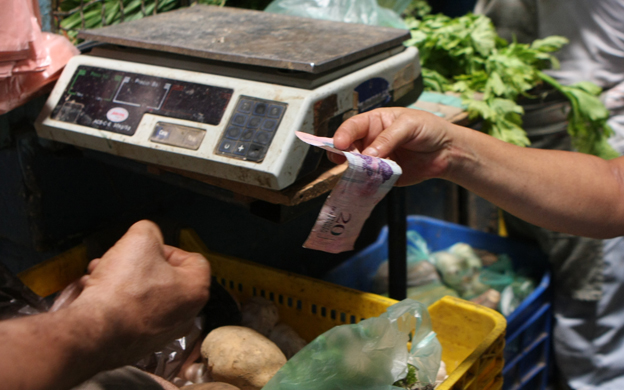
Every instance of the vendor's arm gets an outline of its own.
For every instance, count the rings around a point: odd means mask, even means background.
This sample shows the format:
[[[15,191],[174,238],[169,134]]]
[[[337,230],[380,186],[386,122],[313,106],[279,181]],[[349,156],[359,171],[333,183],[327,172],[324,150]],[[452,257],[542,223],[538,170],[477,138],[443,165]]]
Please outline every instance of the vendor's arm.
[[[391,158],[399,163],[404,172],[397,185],[414,184],[429,178],[443,178],[461,185],[522,219],[545,228],[578,235],[600,238],[624,235],[624,158],[606,161],[596,157],[579,153],[521,148],[476,131],[452,124],[431,114],[404,108],[387,108],[376,110],[353,117],[341,125],[334,137],[335,146],[345,151],[353,142],[364,154]]]
[[[163,346],[169,341],[186,333],[195,317],[208,298],[210,279],[210,266],[202,256],[164,245],[160,231],[156,225],[146,220],[135,224],[102,258],[90,263],[90,274],[83,278],[84,289],[77,299],[67,307],[56,312],[0,322],[0,339],[2,346],[0,357],[0,387],[10,389],[67,389],[84,381],[100,371],[132,363]]]

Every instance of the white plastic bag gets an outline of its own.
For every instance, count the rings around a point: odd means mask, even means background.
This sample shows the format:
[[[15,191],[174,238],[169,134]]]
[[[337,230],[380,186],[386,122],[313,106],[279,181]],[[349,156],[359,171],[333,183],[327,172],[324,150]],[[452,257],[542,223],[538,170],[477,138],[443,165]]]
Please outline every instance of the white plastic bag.
[[[397,388],[392,385],[407,376],[409,365],[413,366],[412,371],[416,373],[416,388],[432,387],[436,382],[441,360],[441,347],[436,335],[432,330],[430,317],[426,307],[417,301],[406,299],[388,308],[386,313],[379,316],[364,320],[359,323],[337,326],[320,335],[289,360],[273,377],[262,390],[392,390]],[[411,350],[407,350],[406,346],[411,332],[413,333]]]
[[[407,29],[407,27],[397,12],[402,12],[410,2],[400,1],[394,2],[394,10],[382,7],[378,5],[376,0],[273,0],[265,10],[267,12],[277,13],[310,18],[351,23],[357,23]]]

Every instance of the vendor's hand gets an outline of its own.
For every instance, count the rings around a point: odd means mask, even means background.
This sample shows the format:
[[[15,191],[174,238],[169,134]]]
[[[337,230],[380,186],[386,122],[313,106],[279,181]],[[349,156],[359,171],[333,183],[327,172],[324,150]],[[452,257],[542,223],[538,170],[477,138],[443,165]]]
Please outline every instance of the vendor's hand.
[[[396,185],[401,186],[415,184],[426,179],[445,176],[449,168],[452,135],[455,130],[454,125],[434,115],[418,110],[403,108],[381,108],[352,117],[344,122],[338,129],[333,138],[335,148],[346,151],[352,144],[365,155],[392,159],[401,166],[403,173]],[[330,159],[336,163],[344,163],[344,157],[329,152]]]
[[[142,221],[133,225],[123,237],[100,259],[94,260],[89,267],[90,274],[83,278],[84,290],[69,308],[91,310],[94,316],[92,325],[101,329],[106,350],[113,356],[105,364],[113,366],[135,362],[149,353],[161,348],[168,342],[187,333],[193,320],[208,299],[210,282],[210,265],[201,254],[186,252],[180,249],[165,245],[159,228],[152,222]]]

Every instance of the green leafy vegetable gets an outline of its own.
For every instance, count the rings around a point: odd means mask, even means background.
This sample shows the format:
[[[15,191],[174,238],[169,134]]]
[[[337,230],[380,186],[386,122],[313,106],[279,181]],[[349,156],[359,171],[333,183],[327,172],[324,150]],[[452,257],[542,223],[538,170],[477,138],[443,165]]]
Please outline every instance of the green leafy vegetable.
[[[430,384],[422,385],[418,378],[418,369],[414,366],[408,363],[407,365],[408,369],[408,372],[405,378],[397,381],[392,386],[408,390],[434,390],[434,384]]]
[[[413,12],[405,19],[411,31],[411,38],[405,44],[417,47],[420,51],[425,89],[430,91],[459,93],[467,106],[470,118],[483,118],[482,130],[499,139],[521,146],[528,146],[530,142],[522,126],[523,108],[517,103],[519,98],[535,98],[530,94],[534,88],[547,84],[562,93],[571,103],[568,131],[577,150],[607,158],[617,157],[617,153],[610,147],[606,140],[613,132],[606,123],[609,113],[597,97],[601,91],[599,87],[589,82],[584,82],[569,86],[563,86],[541,71],[558,67],[559,63],[552,54],[569,42],[566,38],[558,36],[537,40],[530,44],[510,43],[498,36],[490,19],[483,15],[469,14],[455,19],[444,15],[421,15]]]
[[[59,10],[62,18],[59,24],[60,29],[63,30],[67,37],[76,42],[76,36],[79,30],[95,28],[117,24],[126,21],[136,20],[152,14],[166,12],[180,7],[182,3],[180,0],[95,0],[89,1],[85,0],[64,0],[60,3]],[[198,0],[197,3],[201,4],[218,5],[223,6],[226,0]]]
[[[416,385],[418,381],[417,373],[417,369],[414,365],[408,364],[408,372],[405,378],[400,380],[399,380],[392,385],[398,387],[399,387],[407,389],[411,389],[414,385]]]

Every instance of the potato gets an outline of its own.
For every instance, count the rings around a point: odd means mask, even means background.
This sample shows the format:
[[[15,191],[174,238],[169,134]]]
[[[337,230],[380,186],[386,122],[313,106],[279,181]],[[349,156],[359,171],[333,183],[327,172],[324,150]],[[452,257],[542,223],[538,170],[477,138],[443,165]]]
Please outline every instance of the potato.
[[[307,345],[306,341],[300,337],[294,329],[286,324],[280,323],[274,327],[269,336],[269,339],[275,343],[285,355],[288,360]]]
[[[279,320],[279,315],[277,306],[271,301],[261,297],[253,297],[244,304],[242,305],[241,314],[241,325],[253,329],[267,337],[278,322]]]
[[[259,333],[249,328],[238,326],[224,326],[211,331],[203,342],[201,348],[201,355],[208,360],[208,367],[214,380],[231,384],[236,386],[243,390],[260,390],[287,361],[286,357],[274,343]]]
[[[237,387],[223,382],[211,382],[207,383],[188,385],[181,388],[183,390],[241,390]]]

